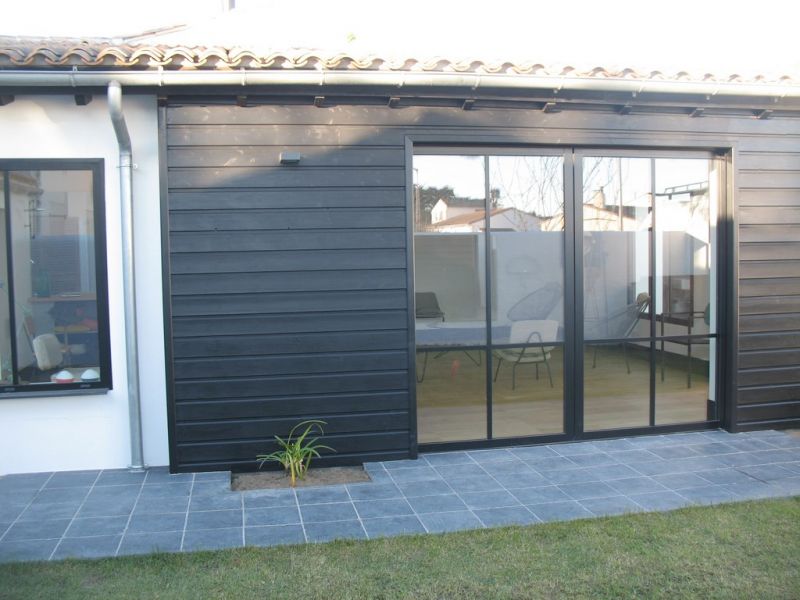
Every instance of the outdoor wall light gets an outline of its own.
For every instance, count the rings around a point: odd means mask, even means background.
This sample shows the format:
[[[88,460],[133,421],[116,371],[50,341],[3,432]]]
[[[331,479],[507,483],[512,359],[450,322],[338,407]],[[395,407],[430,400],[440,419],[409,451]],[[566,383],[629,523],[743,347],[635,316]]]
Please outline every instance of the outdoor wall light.
[[[296,165],[300,163],[302,157],[299,152],[281,152],[279,156],[280,164],[283,165]]]

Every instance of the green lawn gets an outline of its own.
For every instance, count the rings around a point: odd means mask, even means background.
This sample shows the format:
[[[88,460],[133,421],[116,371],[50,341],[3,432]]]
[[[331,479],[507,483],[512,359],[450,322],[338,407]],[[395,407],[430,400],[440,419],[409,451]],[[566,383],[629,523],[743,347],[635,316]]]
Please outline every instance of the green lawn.
[[[800,598],[800,498],[682,509],[678,511],[448,534],[265,549],[251,548],[224,551],[97,560],[0,565],[0,598],[55,598],[59,600],[97,598],[355,598],[671,598]]]

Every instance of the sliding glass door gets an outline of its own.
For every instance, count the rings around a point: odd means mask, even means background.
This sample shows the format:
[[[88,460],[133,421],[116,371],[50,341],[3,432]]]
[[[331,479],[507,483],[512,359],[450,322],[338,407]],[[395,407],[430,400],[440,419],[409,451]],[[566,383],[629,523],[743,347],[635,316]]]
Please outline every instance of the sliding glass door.
[[[574,439],[599,432],[718,421],[716,397],[718,337],[717,327],[718,248],[716,223],[720,205],[722,161],[705,152],[630,152],[564,149],[462,150],[428,148],[415,151],[413,171],[415,322],[418,442],[428,444],[537,437]]]
[[[564,432],[564,152],[546,154],[466,155],[431,154],[414,156],[414,209],[416,352],[418,430],[420,443],[431,443],[554,434]]]
[[[719,161],[704,153],[667,153],[651,151],[638,153],[590,152],[576,155],[581,184],[581,235],[577,240],[582,247],[583,369],[582,424],[585,431],[611,430],[683,423],[697,423],[718,418],[716,399],[717,227],[721,175]]]

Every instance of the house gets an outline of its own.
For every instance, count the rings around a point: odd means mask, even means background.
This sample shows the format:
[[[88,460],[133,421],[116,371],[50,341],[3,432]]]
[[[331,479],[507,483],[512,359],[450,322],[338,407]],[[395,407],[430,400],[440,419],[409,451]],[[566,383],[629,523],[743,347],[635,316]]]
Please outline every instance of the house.
[[[0,38],[0,174],[4,255],[0,275],[0,473],[168,465],[175,471],[253,469],[255,457],[300,420],[325,419],[327,443],[335,449],[319,462],[332,465],[414,457],[420,449],[473,448],[716,428],[737,431],[800,425],[800,86],[795,79],[751,79],[606,70],[546,69],[537,64],[371,59],[301,51],[264,53],[249,49],[169,45],[152,38],[134,46],[109,40]],[[499,359],[515,348],[539,358],[511,367]],[[422,299],[438,307],[414,317]]]

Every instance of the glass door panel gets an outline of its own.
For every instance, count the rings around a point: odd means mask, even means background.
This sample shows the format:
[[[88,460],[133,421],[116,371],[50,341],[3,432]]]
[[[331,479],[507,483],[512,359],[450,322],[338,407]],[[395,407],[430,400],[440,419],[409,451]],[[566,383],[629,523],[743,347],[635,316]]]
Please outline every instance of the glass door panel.
[[[655,158],[655,305],[657,346],[658,352],[655,406],[655,424],[695,422],[716,418],[715,390],[716,340],[709,336],[716,335],[717,307],[717,252],[716,217],[719,199],[719,167],[717,161],[701,158],[673,159]]]
[[[485,267],[486,257],[485,172],[483,156],[414,156],[414,195],[415,313],[418,435],[419,443],[426,443],[482,439],[487,436],[486,340],[486,286]]]
[[[529,436],[564,432],[563,380],[564,300],[564,155],[549,156],[489,156],[491,296],[493,378],[492,395],[492,437]]]

